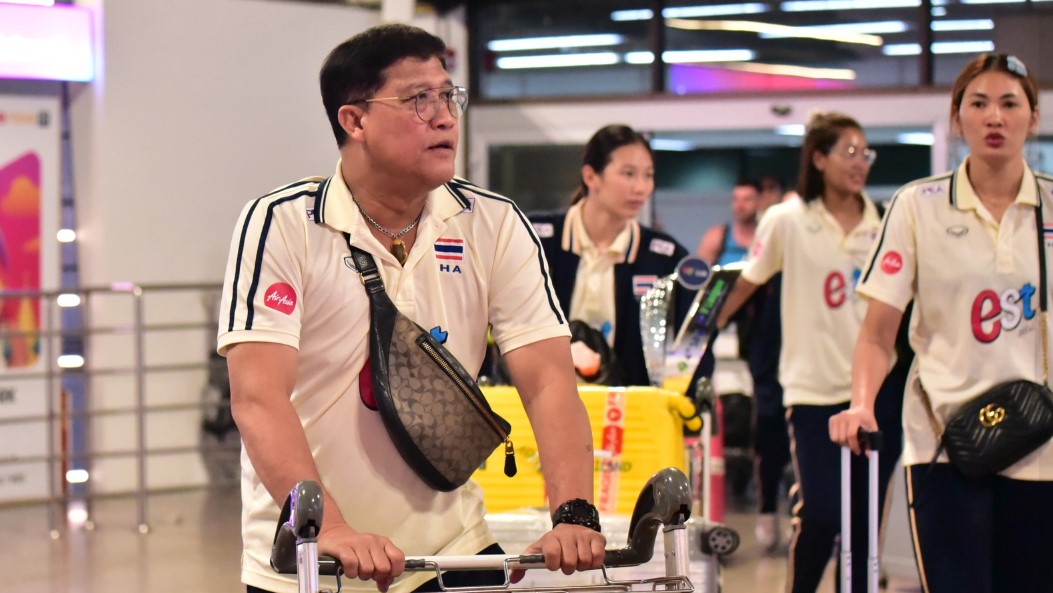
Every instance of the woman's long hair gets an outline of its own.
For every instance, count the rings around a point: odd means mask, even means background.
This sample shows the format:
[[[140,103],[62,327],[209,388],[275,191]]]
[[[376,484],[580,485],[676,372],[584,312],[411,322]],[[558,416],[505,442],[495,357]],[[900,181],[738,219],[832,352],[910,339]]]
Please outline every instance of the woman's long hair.
[[[646,148],[653,161],[654,155],[649,143],[645,137],[630,127],[622,124],[612,124],[598,130],[590,139],[587,144],[583,155],[582,164],[590,166],[599,175],[610,162],[612,153],[619,148],[626,145],[639,144]],[[588,195],[588,189],[582,177],[580,185],[571,196],[570,204],[573,205],[579,202]]]
[[[818,152],[827,155],[846,129],[862,129],[858,121],[847,115],[837,112],[816,112],[810,116],[801,151],[801,157],[796,191],[803,200],[807,202],[821,197],[825,192],[825,182],[820,171],[816,167],[813,161],[814,152]]]

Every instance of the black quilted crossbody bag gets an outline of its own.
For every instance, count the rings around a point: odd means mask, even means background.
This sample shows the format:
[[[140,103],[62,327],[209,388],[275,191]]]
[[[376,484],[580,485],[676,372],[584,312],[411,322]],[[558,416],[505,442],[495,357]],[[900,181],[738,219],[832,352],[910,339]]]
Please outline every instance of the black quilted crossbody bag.
[[[388,296],[372,255],[350,245],[356,268],[361,276],[370,300],[371,319],[369,337],[372,385],[379,413],[389,435],[403,459],[425,483],[439,491],[452,491],[465,483],[499,445],[505,444],[505,473],[510,477],[516,473],[509,423],[491,409],[475,381],[451,353],[428,332],[399,311]]]
[[[967,477],[976,479],[991,476],[1007,468],[1048,442],[1053,436],[1053,394],[1048,387],[1047,317],[1047,298],[1046,259],[1043,232],[1042,193],[1039,188],[1036,218],[1040,272],[1040,308],[1039,317],[1043,372],[1042,384],[1023,379],[1009,381],[996,385],[963,405],[948,418],[945,428],[941,430],[928,395],[922,387],[920,391],[930,421],[939,443],[933,462],[938,458],[941,450],[946,450],[950,461]]]

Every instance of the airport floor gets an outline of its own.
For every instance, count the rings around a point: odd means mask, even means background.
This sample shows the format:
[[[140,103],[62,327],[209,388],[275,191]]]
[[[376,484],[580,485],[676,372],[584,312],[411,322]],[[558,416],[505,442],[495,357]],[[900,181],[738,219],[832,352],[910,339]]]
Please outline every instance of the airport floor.
[[[66,530],[60,538],[52,540],[48,531],[47,506],[35,505],[0,507],[0,575],[0,593],[233,593],[245,591],[238,578],[240,544],[238,527],[240,507],[236,486],[158,494],[149,497],[149,533],[141,536],[137,530],[137,513],[133,498],[114,498],[97,501],[93,507],[94,530]],[[732,504],[726,519],[728,525],[738,530],[743,540],[738,552],[728,558],[723,574],[725,593],[776,592],[784,591],[785,547],[772,553],[760,549],[753,534],[754,519],[744,503]],[[915,584],[892,581],[886,590],[890,593],[913,593],[921,590]],[[834,591],[831,569],[820,590],[825,593]]]

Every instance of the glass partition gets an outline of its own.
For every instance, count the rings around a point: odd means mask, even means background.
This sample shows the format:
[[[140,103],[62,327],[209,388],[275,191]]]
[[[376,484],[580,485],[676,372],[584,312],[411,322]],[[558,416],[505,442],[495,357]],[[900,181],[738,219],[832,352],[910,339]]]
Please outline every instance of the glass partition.
[[[610,19],[611,11],[639,7],[639,0],[617,0],[573,2],[543,0],[530,2],[483,2],[471,11],[471,42],[474,61],[472,69],[480,97],[491,99],[601,95],[627,95],[649,93],[651,70],[647,63],[636,63],[625,56],[648,51],[650,47],[649,22],[645,20],[615,21]]]
[[[475,91],[481,99],[618,96],[664,93],[679,94],[902,88],[951,84],[963,64],[978,53],[994,51],[1016,54],[1031,66],[1039,80],[1053,80],[1053,65],[1047,65],[1041,43],[1053,22],[1053,0],[774,0],[734,2],[730,0],[580,0],[576,2],[491,0],[470,3],[469,11]],[[665,5],[661,15],[654,15],[654,5]]]
[[[787,190],[795,187],[800,155],[801,136],[784,134],[774,130],[754,129],[733,132],[693,131],[656,131],[648,133],[655,152],[656,187],[651,208],[642,214],[643,222],[663,229],[693,250],[705,228],[725,221],[729,214],[730,190],[738,180],[770,178]],[[582,145],[490,145],[488,188],[514,199],[524,211],[565,209],[572,192],[580,182]],[[902,184],[932,174],[931,154],[934,137],[931,129],[916,127],[867,127],[868,143],[880,154],[869,175],[866,191],[874,200],[888,200]],[[1047,147],[1036,144],[1035,153]]]

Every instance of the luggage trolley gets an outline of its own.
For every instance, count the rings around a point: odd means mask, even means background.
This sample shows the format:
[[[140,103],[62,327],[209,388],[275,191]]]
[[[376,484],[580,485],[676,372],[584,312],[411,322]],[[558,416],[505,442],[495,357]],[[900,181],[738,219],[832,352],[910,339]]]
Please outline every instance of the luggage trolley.
[[[656,473],[645,485],[636,503],[630,523],[627,545],[623,548],[606,551],[602,583],[559,587],[512,587],[508,576],[513,569],[544,568],[541,554],[407,557],[406,571],[433,571],[437,576],[440,589],[468,593],[491,593],[499,591],[542,593],[578,592],[597,593],[629,593],[635,591],[661,591],[667,593],[693,593],[695,589],[689,577],[689,543],[687,521],[690,515],[691,493],[687,477],[676,468],[666,468]],[[317,555],[317,536],[322,522],[323,498],[320,486],[314,481],[302,481],[294,487],[284,505],[275,538],[270,561],[273,569],[282,574],[297,574],[300,593],[319,593],[319,574],[336,576],[339,593],[341,569],[335,558]],[[637,566],[651,560],[659,527],[664,532],[665,576],[635,580],[614,580],[608,574],[606,568]],[[446,589],[442,581],[442,570],[504,570],[505,583],[496,586]]]

